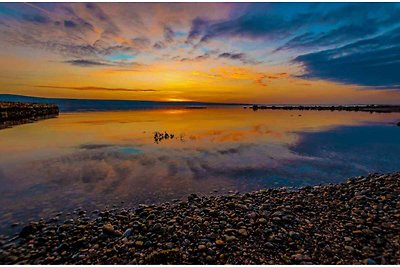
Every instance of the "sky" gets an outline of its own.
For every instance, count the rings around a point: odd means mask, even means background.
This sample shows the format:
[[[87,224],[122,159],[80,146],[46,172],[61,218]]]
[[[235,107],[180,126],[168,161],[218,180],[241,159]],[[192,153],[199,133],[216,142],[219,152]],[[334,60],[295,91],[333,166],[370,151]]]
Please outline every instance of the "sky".
[[[174,101],[196,101],[250,103],[286,103],[323,104],[400,103],[400,3],[0,3],[0,93],[29,95],[45,97]]]

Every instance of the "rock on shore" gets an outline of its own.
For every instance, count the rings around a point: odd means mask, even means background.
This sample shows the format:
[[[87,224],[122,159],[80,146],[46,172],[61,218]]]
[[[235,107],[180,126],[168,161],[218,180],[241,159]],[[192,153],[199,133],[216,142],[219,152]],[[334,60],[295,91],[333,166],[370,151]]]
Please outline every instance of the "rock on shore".
[[[8,237],[1,241],[0,263],[17,264],[152,264],[295,264],[303,263],[314,264],[400,264],[400,173],[382,175],[375,174],[348,180],[345,184],[305,187],[295,191],[284,189],[268,189],[250,193],[219,196],[200,197],[196,195],[189,195],[188,200],[149,206],[143,205],[131,210],[112,209],[99,212],[96,219],[90,219],[84,211],[79,212],[79,217],[59,222],[53,220],[34,222],[24,227],[19,236],[14,238]]]

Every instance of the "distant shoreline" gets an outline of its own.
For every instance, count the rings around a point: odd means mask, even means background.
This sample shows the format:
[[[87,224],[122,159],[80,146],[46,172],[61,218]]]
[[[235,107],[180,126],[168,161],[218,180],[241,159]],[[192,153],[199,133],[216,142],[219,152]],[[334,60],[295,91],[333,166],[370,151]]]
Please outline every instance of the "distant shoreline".
[[[156,205],[142,205],[132,209],[114,208],[96,212],[97,219],[90,219],[85,210],[80,210],[75,217],[61,221],[57,218],[32,222],[23,228],[19,235],[0,239],[0,264],[7,264],[400,264],[400,227],[399,208],[400,172],[390,174],[371,174],[366,177],[352,178],[341,184],[302,187],[297,190],[282,189],[267,189],[248,193],[201,197],[194,194],[189,195],[187,201],[178,201]]]
[[[400,105],[341,105],[330,105],[332,106],[324,105],[253,105],[251,106],[244,106],[243,108],[247,109],[247,108],[255,111],[260,110],[307,110],[328,111],[349,111],[356,112],[385,113],[400,112]]]

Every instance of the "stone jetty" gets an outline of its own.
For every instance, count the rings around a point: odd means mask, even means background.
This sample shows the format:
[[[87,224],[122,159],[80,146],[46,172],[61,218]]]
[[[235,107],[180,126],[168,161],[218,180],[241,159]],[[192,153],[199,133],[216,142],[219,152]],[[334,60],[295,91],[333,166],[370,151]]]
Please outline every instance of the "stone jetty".
[[[304,187],[296,189],[267,189],[249,193],[240,193],[218,196],[200,196],[192,194],[185,201],[179,200],[158,205],[141,205],[135,208],[123,209],[118,208],[91,212],[78,209],[74,217],[60,221],[58,217],[32,222],[24,227],[19,235],[6,237],[0,240],[0,263],[5,264],[400,264],[400,172],[390,174],[376,174],[349,179],[346,183]]]
[[[9,102],[0,102],[0,129],[20,124],[32,122],[41,119],[49,118],[53,117],[58,116],[59,112],[58,106],[53,104],[35,103]]]

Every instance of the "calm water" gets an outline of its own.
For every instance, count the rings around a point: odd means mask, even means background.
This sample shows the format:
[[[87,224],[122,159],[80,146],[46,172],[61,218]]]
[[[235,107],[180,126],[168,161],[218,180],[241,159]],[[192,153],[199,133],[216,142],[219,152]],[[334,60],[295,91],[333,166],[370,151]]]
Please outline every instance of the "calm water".
[[[249,191],[265,187],[298,186],[344,181],[347,177],[375,172],[398,171],[400,166],[400,128],[394,124],[400,120],[400,114],[379,114],[320,111],[290,111],[272,110],[255,112],[237,108],[212,108],[197,110],[162,110],[118,112],[94,112],[62,114],[57,118],[19,126],[0,131],[0,232],[8,232],[12,222],[24,222],[42,217],[51,217],[59,211],[69,212],[79,207],[94,209],[115,205],[131,206],[141,203],[154,203],[182,198],[193,192],[204,194],[218,194],[230,191]],[[156,131],[175,135],[174,137],[157,141],[153,138]]]

